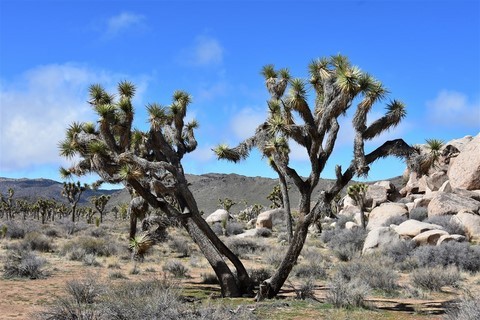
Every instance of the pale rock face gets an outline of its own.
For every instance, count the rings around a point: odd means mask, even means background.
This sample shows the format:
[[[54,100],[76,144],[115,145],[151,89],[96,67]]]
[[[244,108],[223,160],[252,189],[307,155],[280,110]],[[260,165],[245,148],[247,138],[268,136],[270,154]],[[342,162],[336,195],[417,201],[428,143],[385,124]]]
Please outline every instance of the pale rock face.
[[[375,208],[370,212],[367,226],[367,230],[372,230],[375,228],[381,227],[387,220],[393,217],[401,216],[408,217],[408,212],[407,208],[404,204],[398,203],[385,203]]]
[[[440,245],[445,242],[452,242],[450,241],[462,242],[466,241],[466,237],[462,235],[458,235],[457,234],[453,235],[443,235],[439,238],[437,242],[437,246]]]
[[[217,209],[216,211],[211,214],[205,219],[207,223],[213,223],[220,222],[228,220],[230,216],[229,212],[223,209]]]
[[[447,231],[441,230],[429,230],[419,234],[412,239],[417,245],[425,245],[429,244],[430,245],[436,245],[440,237],[445,235],[449,235]]]
[[[480,209],[480,202],[473,199],[458,195],[454,193],[438,192],[431,200],[428,206],[428,216],[451,215],[455,214],[463,210],[469,210],[474,213],[478,213]]]
[[[274,221],[274,220],[281,219],[284,214],[284,210],[282,209],[273,209],[271,210],[265,211],[259,214],[256,221],[256,228],[267,228],[272,229]]]
[[[480,244],[480,215],[475,214],[467,210],[463,210],[453,217],[454,221],[460,223],[464,228],[468,238],[470,242]]]
[[[479,134],[464,146],[460,153],[456,158],[452,159],[450,167],[448,171],[448,175],[452,188],[457,188],[471,190],[480,189],[480,134]]]
[[[428,177],[426,177],[426,184],[428,188],[432,191],[438,191],[441,187],[448,179],[447,173],[444,171],[437,171],[432,174]]]
[[[367,190],[366,195],[367,202],[372,202],[374,206],[375,206],[379,205],[388,201],[388,190],[385,186],[379,185],[369,185]]]
[[[359,224],[356,223],[351,221],[347,221],[345,225],[345,229],[352,230],[360,227]]]
[[[404,237],[408,237],[412,238],[424,232],[431,230],[441,230],[444,228],[438,225],[427,223],[412,219],[410,219],[403,222],[399,226],[392,227],[400,236]]]
[[[378,250],[382,250],[387,246],[392,245],[398,243],[402,241],[400,237],[394,230],[389,227],[379,227],[371,230],[366,237],[362,251],[362,254],[366,254],[373,253]]]

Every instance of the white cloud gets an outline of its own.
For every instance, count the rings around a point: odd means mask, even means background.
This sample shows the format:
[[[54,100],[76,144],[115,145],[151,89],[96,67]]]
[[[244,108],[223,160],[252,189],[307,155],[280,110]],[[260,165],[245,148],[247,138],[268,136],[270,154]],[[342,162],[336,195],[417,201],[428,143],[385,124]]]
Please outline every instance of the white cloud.
[[[203,35],[196,37],[192,46],[181,52],[180,57],[181,62],[189,65],[200,66],[219,65],[223,62],[223,58],[224,50],[219,41],[211,37]]]
[[[480,101],[473,102],[469,101],[467,96],[461,92],[441,90],[435,99],[426,102],[428,112],[427,116],[435,123],[451,127],[471,127],[478,128],[480,125]]]
[[[109,18],[106,25],[105,36],[111,38],[116,36],[125,31],[129,29],[136,28],[145,28],[145,16],[128,12],[123,12],[115,16]]]
[[[237,113],[234,117],[231,122],[231,128],[236,137],[242,140],[246,139],[250,137],[254,134],[256,129],[266,118],[265,111],[259,111],[252,108],[244,108]]]
[[[71,64],[41,66],[30,70],[22,75],[14,82],[7,83],[3,78],[0,93],[1,114],[0,121],[0,148],[1,152],[0,165],[3,171],[25,170],[43,165],[65,165],[67,161],[58,155],[58,142],[64,138],[66,128],[74,121],[90,121],[94,119],[94,114],[87,102],[88,96],[88,86],[93,83],[99,83],[105,86],[108,90],[125,77],[102,71],[94,71],[84,66]]]

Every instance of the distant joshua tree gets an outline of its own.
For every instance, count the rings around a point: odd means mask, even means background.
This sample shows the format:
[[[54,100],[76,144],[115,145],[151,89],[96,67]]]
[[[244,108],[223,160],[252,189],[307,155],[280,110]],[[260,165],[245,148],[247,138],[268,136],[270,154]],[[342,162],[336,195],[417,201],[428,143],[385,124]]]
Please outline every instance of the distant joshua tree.
[[[405,107],[401,101],[394,100],[387,103],[385,116],[367,124],[367,116],[375,103],[385,98],[388,92],[379,81],[350,63],[346,56],[338,55],[312,61],[309,66],[309,83],[302,79],[292,79],[287,69],[275,70],[273,65],[266,65],[262,71],[270,98],[267,104],[268,110],[267,120],[259,125],[252,136],[233,148],[221,145],[215,149],[218,158],[236,162],[246,158],[254,147],[270,159],[272,166],[279,176],[280,185],[285,189],[286,181],[291,181],[300,194],[299,213],[293,238],[283,260],[271,278],[263,281],[257,296],[259,300],[276,296],[288,277],[303,247],[309,226],[331,211],[331,202],[355,175],[366,176],[372,163],[379,158],[394,156],[406,159],[411,157],[417,152],[401,139],[386,142],[369,153],[365,153],[364,142],[369,141],[399,124],[406,114]],[[338,119],[352,106],[358,100],[352,123],[354,131],[353,146],[353,159],[345,171],[338,165],[335,170],[336,180],[331,187],[321,192],[317,199],[312,199],[312,194],[333,151],[340,127]],[[290,145],[294,141],[306,150],[310,164],[310,174],[304,179],[290,164]],[[316,96],[311,107],[307,94],[311,88]],[[287,191],[282,190],[283,199],[288,199]]]
[[[66,197],[71,207],[71,221],[75,223],[75,219],[77,208],[77,206],[83,192],[89,188],[88,184],[81,185],[81,184],[78,180],[77,183],[71,182],[64,182],[63,186],[62,195],[62,196]]]

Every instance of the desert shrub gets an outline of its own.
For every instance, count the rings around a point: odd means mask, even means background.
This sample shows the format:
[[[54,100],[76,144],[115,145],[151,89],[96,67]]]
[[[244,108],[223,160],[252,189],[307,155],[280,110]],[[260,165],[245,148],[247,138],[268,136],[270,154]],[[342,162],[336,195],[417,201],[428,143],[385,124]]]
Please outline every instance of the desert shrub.
[[[5,236],[8,238],[13,239],[23,239],[25,235],[26,232],[24,226],[20,225],[18,222],[14,221],[7,221],[5,224],[6,228],[6,232]]]
[[[128,277],[124,275],[121,271],[111,271],[113,272],[109,272],[108,277],[110,279],[128,279]]]
[[[443,286],[448,286],[457,287],[461,279],[460,273],[456,267],[451,266],[447,268],[440,267],[422,268],[414,270],[411,275],[411,284],[417,287],[428,290],[435,291],[440,291]]]
[[[17,250],[8,252],[5,258],[4,265],[4,276],[7,278],[20,277],[33,279],[37,279],[45,277],[47,275],[43,268],[45,266],[46,260],[37,256],[29,250],[21,249]]]
[[[419,221],[424,221],[428,216],[428,209],[425,207],[417,207],[410,210],[409,214],[409,218],[412,219]]]
[[[78,232],[88,229],[89,225],[84,222],[80,221],[76,222],[72,222],[69,216],[64,218],[56,221],[57,224],[64,230],[67,235],[72,235]]]
[[[262,228],[264,227],[256,229],[256,236],[259,237],[266,238],[271,236],[272,234],[272,230],[268,228]]]
[[[314,279],[309,278],[299,283],[301,284],[297,287],[290,283],[291,288],[293,289],[296,295],[296,299],[302,300],[309,299],[315,299],[314,291],[315,287],[315,283]]]
[[[210,226],[213,232],[218,236],[223,235],[223,229],[220,223],[215,223]]]
[[[241,223],[232,221],[228,221],[226,225],[226,235],[230,236],[240,234],[244,232],[244,225]]]
[[[201,276],[203,285],[204,284],[219,284],[219,283],[218,279],[216,275],[211,273],[202,273]]]
[[[107,230],[101,227],[96,227],[90,231],[90,235],[96,238],[101,238],[107,236]]]
[[[326,295],[326,302],[331,304],[337,308],[342,308],[365,307],[365,299],[368,294],[370,290],[369,286],[364,282],[358,279],[352,280],[354,281],[349,281],[339,275],[335,275],[329,284],[329,290]]]
[[[74,260],[81,260],[85,254],[93,254],[99,256],[106,256],[106,257],[117,254],[120,250],[118,243],[115,242],[108,239],[91,237],[92,236],[81,236],[71,240],[65,243],[61,251],[63,255],[71,254],[73,252],[83,253],[80,259],[71,259]]]
[[[170,249],[176,252],[181,256],[179,257],[186,257],[190,256],[191,252],[191,250],[188,242],[186,238],[180,237],[174,237],[169,241],[169,245]]]
[[[53,250],[52,241],[51,243],[52,240],[50,239],[45,235],[41,233],[37,232],[30,232],[25,235],[21,245],[32,250],[37,251],[45,252],[49,252]]]
[[[392,267],[385,262],[379,257],[371,255],[368,255],[361,258],[338,266],[338,275],[348,281],[352,281],[356,279],[360,279],[366,283],[371,288],[381,290],[390,294],[394,292],[398,289],[398,275],[392,268]]]
[[[53,227],[48,227],[50,228],[46,228],[43,232],[46,236],[53,238],[57,238],[61,236],[61,232],[57,229]]]
[[[271,248],[271,249],[267,251],[263,254],[264,260],[268,265],[275,267],[275,268],[279,266],[282,261],[284,257],[284,251],[278,248]]]
[[[131,320],[150,319],[181,319],[185,315],[184,310],[180,296],[180,290],[174,283],[164,279],[162,280],[155,279],[136,282],[128,282],[116,287],[111,287],[105,300],[101,307],[105,315],[105,319],[127,319]]]
[[[73,298],[76,303],[81,304],[90,304],[94,303],[97,298],[101,295],[103,291],[103,287],[93,275],[90,274],[85,277],[81,279],[77,280],[73,280],[67,281],[65,287],[68,294]]]
[[[350,230],[346,229],[338,229],[326,230],[322,232],[321,239],[332,251],[336,257],[342,261],[350,261],[355,257],[360,255],[367,233],[364,229],[360,228]]]
[[[413,255],[420,267],[429,267],[442,266],[444,267],[452,265],[457,267],[461,270],[472,272],[476,272],[480,271],[480,246],[467,243],[461,243],[453,241],[440,244],[439,246],[420,246],[414,250]]]
[[[163,271],[168,273],[172,275],[173,277],[178,278],[184,278],[188,276],[188,268],[183,265],[182,262],[175,260],[171,260],[166,262],[162,268]]]
[[[388,227],[393,224],[394,225],[399,225],[403,222],[409,219],[405,216],[392,216],[383,223],[382,226],[386,226]]]
[[[453,234],[466,235],[464,227],[459,223],[454,220],[452,220],[452,216],[446,215],[444,216],[432,216],[425,220],[425,222],[442,226],[449,234]]]
[[[446,310],[446,314],[445,319],[450,320],[476,320],[480,319],[480,297],[465,297],[456,303],[449,306]]]
[[[85,254],[82,260],[83,260],[83,264],[86,266],[90,266],[97,267],[101,266],[101,264],[97,259],[97,258],[95,254]]]
[[[414,269],[418,266],[417,262],[412,256],[416,246],[415,242],[411,240],[403,240],[388,245],[383,248],[381,253],[390,259],[394,263],[394,267],[405,271]]]
[[[299,278],[316,279],[323,279],[327,277],[327,274],[325,268],[324,269],[320,263],[312,263],[310,264],[303,263],[296,265],[293,270],[293,274],[297,277]]]
[[[240,238],[232,237],[226,239],[226,244],[229,249],[235,254],[240,257],[246,257],[246,255],[255,253],[264,250],[265,246],[258,240],[260,239]]]
[[[345,228],[345,224],[350,221],[353,222],[355,222],[354,216],[352,215],[339,215],[339,216],[336,222],[335,227],[337,229],[343,229]]]
[[[255,286],[259,286],[261,282],[265,280],[270,278],[273,274],[272,270],[267,268],[256,268],[258,269],[253,269],[249,270],[249,272],[250,278]]]

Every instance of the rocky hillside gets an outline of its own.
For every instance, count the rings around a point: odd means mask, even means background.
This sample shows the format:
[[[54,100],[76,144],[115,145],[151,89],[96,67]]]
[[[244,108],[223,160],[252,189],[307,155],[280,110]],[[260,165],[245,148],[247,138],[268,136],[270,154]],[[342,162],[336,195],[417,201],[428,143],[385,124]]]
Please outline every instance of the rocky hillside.
[[[239,211],[245,208],[245,200],[248,205],[260,204],[267,208],[269,207],[270,203],[266,198],[276,184],[278,180],[261,177],[250,177],[233,174],[225,174],[212,173],[201,175],[187,175],[187,179],[191,184],[191,189],[197,201],[200,210],[206,213],[210,213],[218,208],[218,199],[229,198],[238,203],[231,209],[234,211]],[[56,181],[45,179],[18,179],[0,178],[0,192],[5,195],[10,187],[15,190],[15,198],[21,198],[26,199],[32,202],[39,198],[45,198],[54,199],[57,201],[67,201],[61,195],[62,188],[62,183]],[[109,203],[109,207],[119,204],[128,202],[130,197],[126,190],[104,190],[94,191],[88,190],[82,195],[81,204],[88,205],[88,198],[96,194],[110,194],[112,197]],[[333,182],[330,180],[320,180],[316,193],[325,188]],[[298,193],[292,191],[296,188],[292,188],[291,199],[292,207],[298,203],[299,197]],[[401,182],[401,178],[398,177],[390,180],[394,184],[398,186]]]

